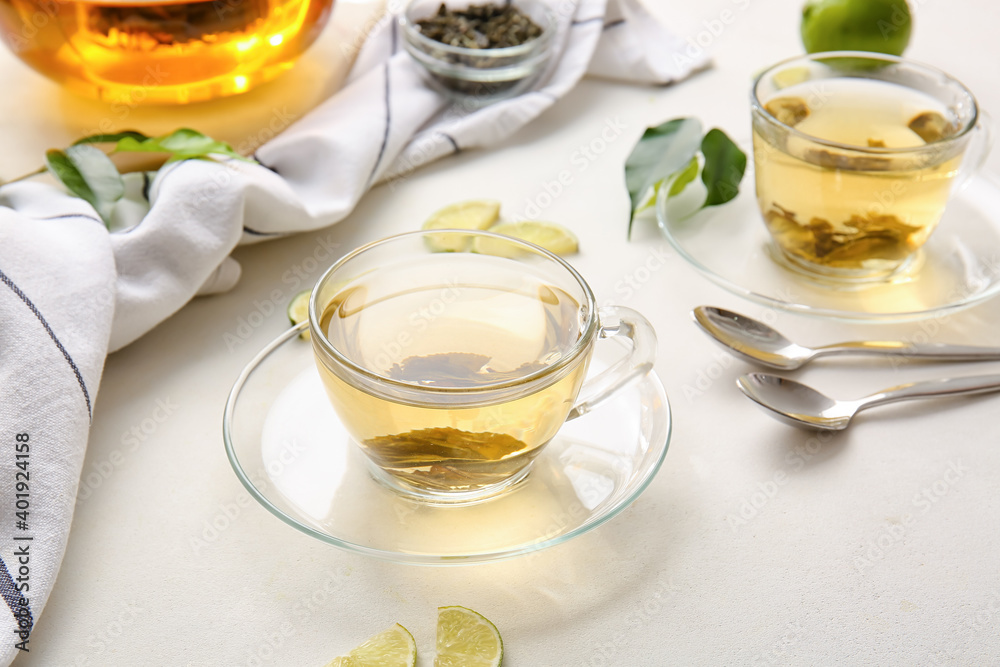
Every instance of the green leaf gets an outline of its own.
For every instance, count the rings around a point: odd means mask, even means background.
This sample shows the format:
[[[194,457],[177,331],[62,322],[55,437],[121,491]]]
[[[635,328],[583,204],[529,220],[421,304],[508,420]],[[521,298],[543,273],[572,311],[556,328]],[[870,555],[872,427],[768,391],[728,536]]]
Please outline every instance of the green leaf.
[[[123,131],[123,132],[107,134],[98,134],[87,136],[76,141],[73,145],[96,143],[118,143],[122,139],[127,138],[131,138],[139,141],[143,141],[149,138],[148,136],[136,131]]]
[[[702,140],[701,149],[704,159],[704,165],[702,169],[702,180],[708,191],[702,208],[723,204],[735,198],[739,191],[739,184],[745,172],[747,156],[725,133],[718,129],[711,129]]]
[[[625,178],[631,201],[631,214],[629,224],[629,235],[637,212],[648,197],[648,192],[658,183],[688,165],[698,150],[702,132],[701,123],[695,118],[678,118],[646,130],[626,160],[625,169]]]
[[[226,142],[218,141],[192,129],[183,128],[158,137],[149,137],[137,131],[125,131],[118,133],[93,135],[79,140],[74,144],[105,143],[116,143],[113,153],[124,152],[146,152],[167,153],[171,155],[169,161],[200,158],[206,158],[212,155],[221,155],[245,161],[252,161],[240,155]]]
[[[111,214],[115,204],[124,194],[124,184],[117,169],[105,153],[91,145],[81,144],[69,148],[64,151],[50,149],[46,154],[46,164],[50,172],[71,192],[91,204],[98,213],[106,225],[110,224]]]
[[[128,136],[123,138],[118,142],[116,150],[122,152],[165,152],[171,154],[170,161],[197,158],[203,158],[213,155],[222,155],[242,160],[248,160],[240,155],[227,143],[215,140],[199,132],[186,128],[182,128],[163,136],[143,139]]]
[[[694,156],[683,171],[679,172],[672,182],[667,197],[670,198],[677,196],[697,177],[699,168],[697,156]]]

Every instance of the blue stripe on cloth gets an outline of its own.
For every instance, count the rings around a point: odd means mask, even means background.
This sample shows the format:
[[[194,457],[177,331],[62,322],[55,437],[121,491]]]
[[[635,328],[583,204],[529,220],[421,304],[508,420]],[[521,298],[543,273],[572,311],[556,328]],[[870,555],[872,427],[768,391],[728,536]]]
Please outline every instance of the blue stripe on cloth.
[[[38,218],[35,219],[47,221],[65,219],[76,218],[80,218],[96,222],[104,228],[105,224],[100,218],[86,214],[80,213],[68,213],[64,214],[59,214]]]
[[[33,627],[33,617],[28,600],[17,587],[4,561],[0,557],[0,593],[14,616],[15,625],[20,629],[20,619],[26,616],[28,623],[25,629],[29,635]]]
[[[83,393],[88,411],[88,415],[92,420],[92,408],[89,393],[81,373],[78,367],[41,313],[28,297],[4,272],[0,269],[0,281],[7,285],[25,304],[34,314],[66,360],[72,370]]]
[[[382,161],[387,145],[389,139],[391,123],[391,116],[389,63],[386,63],[384,67],[385,84],[384,89],[385,123],[385,127],[381,145],[375,162],[368,178],[367,186],[371,185]]]
[[[457,142],[450,134],[440,131],[436,133],[443,137],[451,144],[454,149],[454,153],[457,153],[461,152],[461,148]]]
[[[290,232],[265,232],[252,229],[248,227],[244,226],[243,228],[243,232],[254,236],[268,237],[277,236],[285,236]]]

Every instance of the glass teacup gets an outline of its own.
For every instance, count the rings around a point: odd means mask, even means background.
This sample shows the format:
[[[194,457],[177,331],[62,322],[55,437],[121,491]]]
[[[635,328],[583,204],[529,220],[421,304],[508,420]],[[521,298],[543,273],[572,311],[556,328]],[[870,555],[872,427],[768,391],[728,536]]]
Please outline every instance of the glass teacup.
[[[965,86],[937,69],[892,56],[857,52],[817,53],[783,62],[763,72],[754,83],[751,96],[756,187],[758,204],[774,243],[776,259],[805,274],[833,281],[854,282],[884,281],[909,270],[913,258],[937,226],[961,168],[963,177],[975,169],[961,165],[975,127],[984,128],[975,98]],[[985,158],[989,134],[984,130],[978,158]]]
[[[507,491],[526,477],[534,460],[567,419],[579,416],[652,367],[656,344],[653,327],[636,311],[618,306],[597,309],[592,291],[577,271],[560,258],[532,244],[491,233],[454,230],[402,234],[364,246],[336,262],[314,287],[309,308],[309,327],[318,367],[329,397],[341,421],[362,450],[376,479],[394,490],[417,500],[444,503],[476,502]],[[631,340],[631,352],[619,362],[584,384],[595,341],[611,336]],[[437,252],[446,237],[446,246],[467,251]]]

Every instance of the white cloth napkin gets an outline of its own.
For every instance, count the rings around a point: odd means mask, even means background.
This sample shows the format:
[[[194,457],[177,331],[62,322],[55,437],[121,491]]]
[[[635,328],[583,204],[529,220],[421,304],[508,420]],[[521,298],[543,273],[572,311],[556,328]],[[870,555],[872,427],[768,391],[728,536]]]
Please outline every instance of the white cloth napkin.
[[[9,665],[21,648],[31,648],[29,631],[43,609],[57,574],[68,536],[85,448],[105,355],[132,342],[178,310],[195,295],[229,290],[239,278],[239,266],[228,256],[238,243],[326,227],[346,217],[373,183],[406,177],[413,169],[454,152],[496,144],[530,122],[572,88],[585,73],[659,85],[682,79],[706,62],[671,57],[687,45],[656,22],[636,0],[559,0],[558,53],[531,92],[472,111],[450,103],[426,85],[419,68],[403,50],[396,21],[387,19],[367,40],[343,89],[257,152],[258,164],[193,160],[168,165],[153,176],[138,174],[128,177],[126,198],[116,207],[111,234],[88,204],[48,185],[20,182],[0,188],[0,520],[0,593],[12,613],[0,615],[0,638],[0,661]]]

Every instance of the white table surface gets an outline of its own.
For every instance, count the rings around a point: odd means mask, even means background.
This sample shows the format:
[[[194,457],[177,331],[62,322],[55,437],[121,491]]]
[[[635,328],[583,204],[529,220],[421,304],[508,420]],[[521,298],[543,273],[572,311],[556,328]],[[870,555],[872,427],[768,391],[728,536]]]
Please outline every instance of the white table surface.
[[[675,29],[693,37],[728,9],[733,19],[711,43],[716,68],[673,88],[638,88],[588,80],[502,148],[462,153],[421,170],[393,189],[375,188],[348,219],[328,230],[238,250],[244,280],[229,294],[196,300],[136,343],[107,358],[83,475],[105,470],[100,485],[82,488],[62,571],[19,665],[320,665],[395,621],[414,631],[423,656],[432,656],[435,607],[458,603],[481,611],[501,628],[508,666],[752,664],[1000,665],[1000,397],[887,407],[822,443],[768,418],[736,392],[732,380],[750,367],[718,351],[692,324],[687,311],[702,302],[765,313],[709,284],[672,252],[647,218],[627,243],[622,163],[643,128],[679,115],[694,115],[744,141],[749,138],[747,90],[752,72],[798,52],[798,0],[721,0],[665,3],[657,13],[687,12],[694,22]],[[224,455],[220,423],[225,397],[243,364],[288,325],[281,305],[232,350],[224,339],[277,287],[289,299],[294,292],[281,276],[309,266],[322,238],[345,251],[376,238],[415,228],[435,208],[458,199],[499,198],[508,214],[521,212],[563,169],[573,181],[541,215],[575,229],[583,251],[572,259],[602,300],[613,299],[646,313],[660,334],[657,369],[672,400],[675,428],[665,464],[647,491],[615,520],[569,543],[520,559],[460,568],[417,567],[374,561],[320,543],[286,526],[247,497]],[[156,132],[190,124],[234,142],[254,141],[271,119],[299,114],[336,86],[343,71],[336,45],[373,7],[343,3],[319,46],[286,78],[241,97],[192,108],[113,110],[70,96],[2,52],[0,59],[0,174],[9,178],[38,166],[45,148],[65,145],[110,115],[116,126]],[[999,110],[1000,5],[989,0],[919,0],[909,56],[939,66],[969,85],[986,109]],[[925,327],[933,340],[1000,345],[1000,300],[940,320],[880,327],[837,324],[778,313],[775,322],[784,331],[820,344],[844,337],[914,335]],[[857,395],[900,382],[956,373],[1000,372],[1000,363],[976,366],[858,363],[810,368],[799,376],[832,393]],[[609,121],[625,128],[582,170],[577,150],[602,136]],[[620,285],[654,254],[667,259],[629,295]],[[994,151],[987,168],[1000,173],[1000,151]]]

